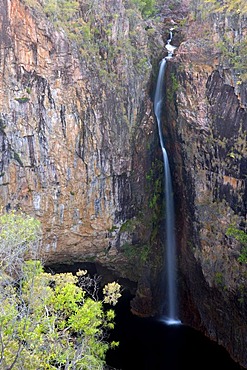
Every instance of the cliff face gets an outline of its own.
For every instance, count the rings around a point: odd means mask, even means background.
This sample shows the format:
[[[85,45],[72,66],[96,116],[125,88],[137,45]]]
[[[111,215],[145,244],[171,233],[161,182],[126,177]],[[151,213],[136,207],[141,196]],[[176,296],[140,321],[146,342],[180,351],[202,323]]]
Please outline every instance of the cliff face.
[[[206,31],[201,20],[190,25],[187,30],[187,39],[180,46],[175,58],[170,62],[167,85],[168,95],[172,93],[176,103],[166,106],[169,112],[166,133],[176,145],[170,148],[176,185],[177,202],[178,238],[182,314],[185,322],[201,328],[209,337],[226,347],[231,355],[244,366],[247,367],[246,346],[247,331],[246,280],[246,264],[239,261],[243,246],[228,231],[233,229],[246,230],[247,152],[247,118],[246,83],[240,83],[233,70],[219,61],[216,46],[216,38],[220,39],[220,33],[214,35],[215,40],[205,38]],[[228,18],[227,23],[236,35],[236,20]],[[210,27],[215,30],[220,25],[212,20]],[[242,28],[241,35],[246,34],[246,29]]]
[[[138,313],[151,315],[157,308],[155,285],[162,267],[162,249],[155,240],[159,195],[162,190],[153,188],[153,183],[160,174],[160,166],[156,158],[158,142],[150,95],[153,76],[152,64],[157,64],[158,55],[163,53],[162,22],[157,21],[157,30],[152,21],[144,22],[138,9],[132,8],[128,2],[105,0],[92,5],[90,1],[81,2],[81,7],[75,15],[78,25],[74,28],[61,28],[63,19],[55,23],[51,13],[47,19],[39,1],[5,0],[0,12],[1,43],[0,56],[0,136],[1,143],[0,202],[4,212],[19,208],[39,219],[43,227],[42,257],[47,265],[55,263],[92,262],[107,268],[119,277],[126,278],[137,284],[138,298],[133,306]]]
[[[100,260],[115,259],[119,247],[123,244],[124,233],[119,233],[120,228],[127,220],[136,218],[145,199],[144,187],[145,173],[149,166],[145,144],[153,131],[154,120],[148,120],[151,113],[151,103],[146,89],[149,84],[151,68],[147,35],[140,26],[135,48],[141,48],[142,64],[135,66],[134,45],[129,40],[132,27],[122,2],[103,1],[94,21],[98,31],[98,37],[106,37],[102,30],[104,25],[110,29],[108,42],[115,54],[111,57],[108,49],[92,51],[86,43],[75,46],[61,30],[55,29],[39,11],[30,9],[21,2],[5,0],[1,12],[1,77],[0,81],[1,121],[1,205],[8,209],[21,208],[39,218],[43,226],[44,234],[43,250],[47,261],[59,261],[80,260],[96,256]],[[127,46],[133,50],[117,50],[124,39],[129,41]],[[126,243],[131,242],[132,236],[126,232]]]

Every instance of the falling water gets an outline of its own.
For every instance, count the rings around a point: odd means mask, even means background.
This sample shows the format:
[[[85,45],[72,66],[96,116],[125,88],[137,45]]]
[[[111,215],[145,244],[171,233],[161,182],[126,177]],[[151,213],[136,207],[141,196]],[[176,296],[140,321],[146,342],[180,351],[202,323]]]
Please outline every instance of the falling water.
[[[171,176],[168,156],[165,148],[161,125],[162,109],[164,98],[164,78],[167,60],[172,58],[175,47],[171,45],[172,35],[172,28],[170,31],[170,37],[167,43],[166,48],[169,54],[161,61],[154,99],[154,112],[157,120],[160,144],[162,149],[164,165],[164,183],[165,205],[165,220],[166,250],[166,267],[167,295],[167,304],[168,306],[166,312],[163,312],[165,322],[169,324],[179,324],[181,320],[178,320],[177,295],[176,261],[176,251],[175,228],[174,203],[173,198],[173,193]]]

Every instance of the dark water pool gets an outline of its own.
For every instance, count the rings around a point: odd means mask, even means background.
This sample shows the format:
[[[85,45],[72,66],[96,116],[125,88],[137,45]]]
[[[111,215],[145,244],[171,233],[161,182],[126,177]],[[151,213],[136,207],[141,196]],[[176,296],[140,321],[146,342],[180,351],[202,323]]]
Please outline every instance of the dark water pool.
[[[116,324],[114,332],[111,333],[111,340],[115,340],[121,342],[118,348],[108,352],[107,357],[107,364],[112,368],[119,370],[224,370],[244,370],[239,366],[233,362],[228,353],[222,348],[195,330],[184,325],[167,325],[164,321],[153,319],[141,319],[131,314],[130,309],[130,303],[131,295],[125,292],[115,307],[116,315]],[[99,273],[94,264],[84,263],[79,263],[71,265],[53,265],[46,268],[47,272],[71,272],[75,273],[79,269],[87,269],[92,276]]]
[[[124,370],[182,370],[186,369],[191,370],[238,370],[243,369],[234,362],[223,348],[202,335],[201,333],[191,328],[184,325],[168,325],[161,321],[154,319],[144,319],[136,317],[123,308],[117,310],[116,329],[112,335],[112,339],[117,340],[121,343],[118,348],[108,352],[107,359],[107,364],[114,368]]]

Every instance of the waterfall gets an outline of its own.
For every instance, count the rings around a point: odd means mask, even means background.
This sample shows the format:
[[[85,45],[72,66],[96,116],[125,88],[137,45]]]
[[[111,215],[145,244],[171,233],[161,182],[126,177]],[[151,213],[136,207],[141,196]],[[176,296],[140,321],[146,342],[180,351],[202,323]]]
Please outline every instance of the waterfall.
[[[158,126],[159,139],[163,155],[164,169],[164,185],[165,207],[165,227],[166,243],[165,247],[166,251],[165,256],[166,292],[167,300],[166,304],[167,308],[162,314],[164,317],[164,321],[169,324],[179,324],[181,320],[178,320],[177,287],[176,264],[176,249],[175,226],[174,204],[173,195],[172,182],[168,157],[164,142],[161,125],[162,109],[165,91],[164,86],[164,78],[167,60],[172,58],[175,47],[171,45],[172,37],[172,29],[170,29],[170,37],[167,41],[166,47],[168,54],[160,63],[160,67],[157,82],[154,100],[154,111]]]

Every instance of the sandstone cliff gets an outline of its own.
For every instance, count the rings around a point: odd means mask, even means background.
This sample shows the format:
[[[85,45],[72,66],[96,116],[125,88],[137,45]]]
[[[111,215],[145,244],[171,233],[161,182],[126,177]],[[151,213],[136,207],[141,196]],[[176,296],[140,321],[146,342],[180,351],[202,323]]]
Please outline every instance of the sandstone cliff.
[[[91,259],[114,264],[119,258],[126,265],[127,257],[117,251],[125,244],[132,244],[135,237],[135,244],[141,246],[149,241],[150,233],[149,217],[143,207],[147,200],[145,189],[145,175],[152,163],[146,146],[154,141],[155,124],[152,115],[152,107],[148,89],[152,73],[148,34],[145,30],[140,17],[124,7],[123,2],[104,1],[93,9],[84,9],[85,18],[93,11],[91,23],[87,22],[89,37],[73,42],[61,28],[55,28],[38,8],[27,6],[25,2],[4,0],[1,9],[1,104],[1,205],[7,210],[20,207],[25,211],[35,215],[42,223],[44,232],[43,249],[46,262],[65,262]],[[120,232],[122,226],[131,220],[132,225],[124,231]],[[158,34],[156,42],[162,47],[162,39]],[[148,220],[145,227],[136,218]],[[138,227],[145,229],[141,232],[134,232]]]
[[[168,80],[168,101],[170,93],[175,100],[174,105],[170,104],[168,108],[167,134],[175,145],[171,144],[170,148],[175,176],[177,200],[178,236],[180,275],[184,321],[200,327],[209,336],[227,348],[231,355],[243,365],[247,367],[246,338],[247,329],[246,282],[246,264],[239,260],[243,246],[229,232],[230,228],[246,231],[247,149],[247,109],[246,92],[247,86],[228,60],[228,64],[223,60],[218,46],[226,32],[233,38],[237,38],[236,43],[244,40],[247,31],[241,16],[235,17],[220,15],[206,19],[197,13],[196,19],[188,23],[184,42],[180,45],[175,58],[171,61]]]

